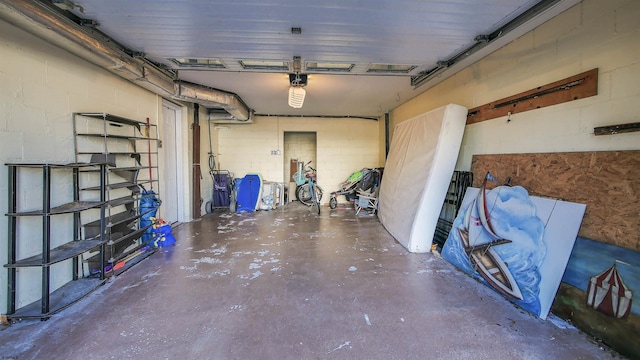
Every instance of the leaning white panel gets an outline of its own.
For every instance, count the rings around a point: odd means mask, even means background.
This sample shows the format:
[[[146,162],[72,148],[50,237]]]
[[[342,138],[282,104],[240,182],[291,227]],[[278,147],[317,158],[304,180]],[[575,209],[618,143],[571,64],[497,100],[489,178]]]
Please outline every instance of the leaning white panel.
[[[379,195],[379,219],[388,231],[404,246],[411,252],[426,252],[430,250],[437,222],[456,163],[464,131],[468,109],[459,105],[451,104],[423,114],[401,123],[396,126],[385,167]]]

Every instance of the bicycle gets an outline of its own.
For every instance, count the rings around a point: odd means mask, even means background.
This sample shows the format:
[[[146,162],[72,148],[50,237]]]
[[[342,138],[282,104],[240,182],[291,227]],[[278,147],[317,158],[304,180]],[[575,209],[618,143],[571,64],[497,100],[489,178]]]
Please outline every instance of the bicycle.
[[[317,170],[310,166],[311,161],[304,165],[310,169],[305,171],[305,177],[307,180],[304,184],[299,186],[296,190],[296,196],[301,203],[308,206],[315,206],[319,215],[320,213],[320,202],[322,198],[323,193],[323,189],[317,184]]]

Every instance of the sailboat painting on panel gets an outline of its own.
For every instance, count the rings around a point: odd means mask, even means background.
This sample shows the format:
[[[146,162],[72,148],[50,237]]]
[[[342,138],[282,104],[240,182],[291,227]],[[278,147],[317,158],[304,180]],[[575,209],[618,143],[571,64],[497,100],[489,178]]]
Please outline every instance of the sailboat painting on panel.
[[[585,211],[586,205],[551,199],[529,196],[527,190],[520,186],[499,186],[490,190],[486,188],[488,180],[496,180],[488,173],[480,189],[468,188],[461,207],[442,251],[442,256],[457,267],[490,287],[521,307],[542,319],[546,319],[571,253]]]

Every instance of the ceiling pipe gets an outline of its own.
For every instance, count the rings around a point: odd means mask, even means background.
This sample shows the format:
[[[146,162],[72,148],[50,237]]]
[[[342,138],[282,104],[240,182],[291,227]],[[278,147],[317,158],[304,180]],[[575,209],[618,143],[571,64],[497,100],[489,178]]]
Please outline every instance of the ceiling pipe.
[[[235,94],[214,89],[201,85],[183,82],[176,82],[175,75],[172,71],[160,69],[150,62],[142,58],[131,56],[111,39],[97,30],[90,27],[81,26],[54,9],[39,1],[25,0],[0,0],[0,18],[51,43],[142,87],[154,93],[164,97],[189,102],[196,103],[208,108],[222,108],[240,122],[247,122],[250,118],[250,110],[244,102]]]
[[[243,101],[235,94],[183,81],[176,81],[177,94],[173,97],[180,100],[191,100],[209,108],[221,107],[219,104],[226,104],[223,108],[237,120],[243,122],[250,120],[250,111]]]
[[[373,116],[367,116],[345,115],[305,115],[283,114],[254,114],[254,116],[267,117],[274,117],[297,118],[317,118],[340,119],[359,119],[368,120],[379,121],[379,117]]]

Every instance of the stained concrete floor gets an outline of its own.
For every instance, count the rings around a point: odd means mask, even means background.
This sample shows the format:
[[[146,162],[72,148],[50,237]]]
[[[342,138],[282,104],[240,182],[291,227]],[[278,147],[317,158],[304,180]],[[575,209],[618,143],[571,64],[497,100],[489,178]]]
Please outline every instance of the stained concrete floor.
[[[460,272],[436,254],[410,254],[389,235],[374,216],[356,216],[352,209],[324,210],[319,217],[300,204],[293,203],[281,210],[241,214],[215,213],[174,229],[178,245],[159,251],[77,303],[45,322],[23,321],[0,330],[0,359],[14,359],[325,359],[608,359],[619,356],[605,349],[574,328],[562,328],[561,321],[542,321],[515,307],[499,295]]]

